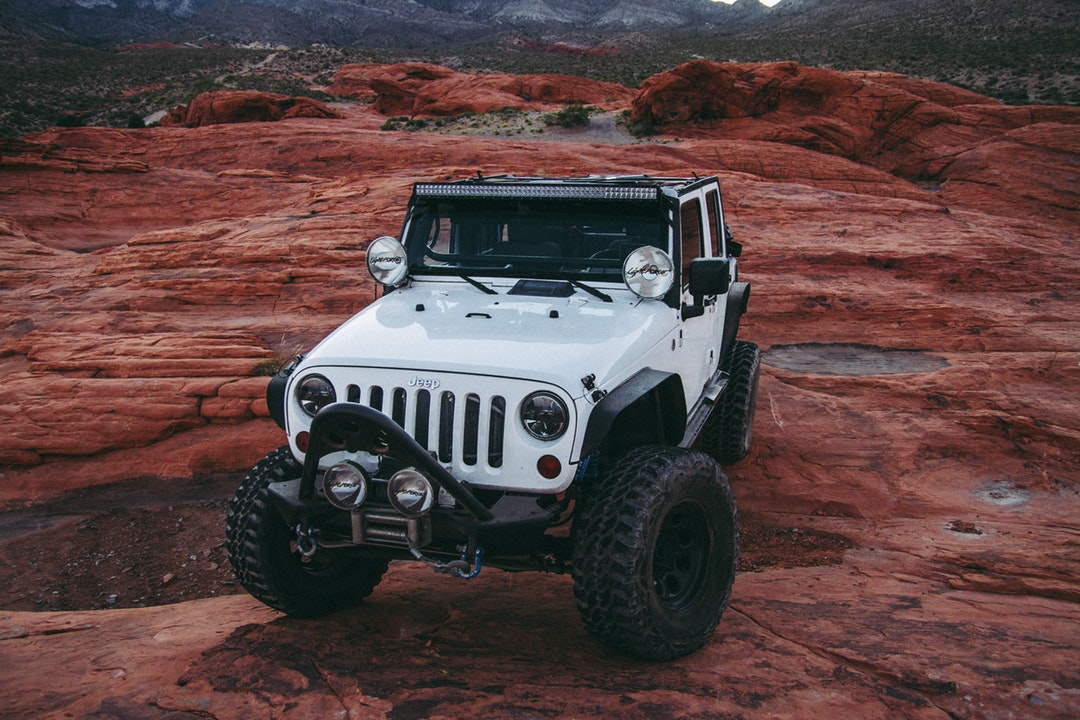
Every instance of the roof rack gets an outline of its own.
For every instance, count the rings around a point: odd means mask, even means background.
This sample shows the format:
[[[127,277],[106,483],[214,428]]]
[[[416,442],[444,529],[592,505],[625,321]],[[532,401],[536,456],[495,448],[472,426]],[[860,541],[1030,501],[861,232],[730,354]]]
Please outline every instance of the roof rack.
[[[666,185],[681,185],[690,184],[702,179],[695,175],[691,177],[653,176],[645,174],[631,175],[601,175],[593,174],[576,177],[520,176],[509,174],[502,174],[487,176],[478,173],[477,176],[449,182],[443,184],[454,184],[505,183],[547,185],[578,184],[638,184],[655,186]]]
[[[546,177],[505,174],[487,176],[477,173],[477,177],[445,182],[422,182],[414,185],[413,192],[417,197],[578,199],[609,200],[656,201],[665,189],[676,192],[709,178],[691,177],[664,177],[645,175],[590,175],[578,177]]]

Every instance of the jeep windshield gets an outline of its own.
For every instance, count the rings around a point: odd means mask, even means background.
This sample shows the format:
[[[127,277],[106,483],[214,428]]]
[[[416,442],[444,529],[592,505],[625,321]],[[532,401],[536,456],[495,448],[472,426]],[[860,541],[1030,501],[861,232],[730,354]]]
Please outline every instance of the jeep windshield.
[[[622,283],[622,264],[627,255],[639,247],[650,245],[669,251],[667,210],[659,198],[650,201],[630,200],[517,197],[415,197],[405,236],[411,274],[470,275],[566,279]]]

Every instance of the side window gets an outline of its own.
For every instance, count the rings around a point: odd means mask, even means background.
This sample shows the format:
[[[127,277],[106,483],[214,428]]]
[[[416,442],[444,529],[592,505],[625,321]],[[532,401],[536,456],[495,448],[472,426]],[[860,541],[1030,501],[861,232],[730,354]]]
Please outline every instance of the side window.
[[[702,256],[702,219],[700,201],[696,198],[686,202],[681,208],[682,258],[682,282],[686,285],[690,262],[694,259]]]
[[[711,257],[723,257],[721,241],[723,231],[720,210],[720,200],[718,191],[712,190],[707,193],[706,198],[706,205],[708,216],[708,225],[711,237]]]
[[[439,217],[433,224],[432,235],[429,239],[427,246],[436,252],[445,254],[451,251],[452,223],[450,217]]]

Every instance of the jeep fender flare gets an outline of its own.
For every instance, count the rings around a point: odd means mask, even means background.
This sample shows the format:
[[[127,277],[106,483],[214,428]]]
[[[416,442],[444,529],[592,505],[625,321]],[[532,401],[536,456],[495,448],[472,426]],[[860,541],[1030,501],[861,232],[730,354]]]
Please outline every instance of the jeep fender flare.
[[[599,451],[606,455],[621,455],[633,447],[644,444],[678,445],[684,434],[687,420],[687,411],[681,378],[676,374],[644,368],[605,396],[595,407],[589,418],[582,445],[582,458]]]
[[[727,294],[721,352],[721,359],[726,358],[734,345],[742,315],[747,312],[750,294],[750,282],[733,282]]]
[[[282,430],[286,430],[286,390],[290,374],[283,371],[278,373],[269,381],[266,391],[266,398],[269,415]]]

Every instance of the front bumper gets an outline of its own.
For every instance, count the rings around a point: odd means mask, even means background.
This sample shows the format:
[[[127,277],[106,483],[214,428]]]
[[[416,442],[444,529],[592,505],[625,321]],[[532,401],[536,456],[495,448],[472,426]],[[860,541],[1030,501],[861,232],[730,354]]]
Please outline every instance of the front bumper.
[[[305,521],[316,525],[344,512],[316,495],[316,482],[321,458],[328,454],[344,451],[373,453],[393,458],[396,463],[414,467],[425,473],[437,488],[445,491],[455,502],[453,507],[435,506],[431,512],[438,524],[471,541],[498,544],[524,531],[539,533],[556,521],[560,512],[557,506],[545,507],[538,504],[536,497],[507,495],[490,508],[440,464],[437,459],[388,416],[364,405],[342,402],[327,406],[316,415],[311,425],[309,442],[301,478],[269,485],[270,497],[285,520],[292,526]]]

